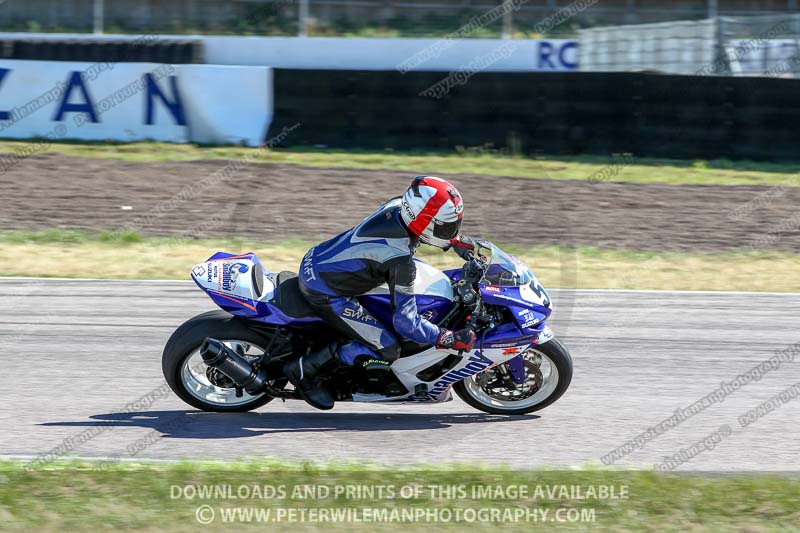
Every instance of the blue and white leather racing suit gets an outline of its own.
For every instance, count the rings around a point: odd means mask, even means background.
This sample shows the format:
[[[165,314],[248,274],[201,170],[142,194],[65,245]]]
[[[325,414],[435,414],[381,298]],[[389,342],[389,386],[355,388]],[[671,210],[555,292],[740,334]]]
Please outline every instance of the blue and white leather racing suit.
[[[400,345],[397,338],[388,328],[369,313],[355,298],[383,284],[388,283],[394,310],[392,324],[400,336],[421,344],[436,345],[440,334],[439,327],[418,315],[413,287],[416,271],[413,256],[419,241],[409,234],[400,217],[401,202],[398,198],[390,201],[353,228],[312,248],[304,257],[300,266],[300,289],[317,313],[335,328],[353,340],[340,347],[338,353],[340,361],[351,366],[359,356],[393,361],[400,356]]]

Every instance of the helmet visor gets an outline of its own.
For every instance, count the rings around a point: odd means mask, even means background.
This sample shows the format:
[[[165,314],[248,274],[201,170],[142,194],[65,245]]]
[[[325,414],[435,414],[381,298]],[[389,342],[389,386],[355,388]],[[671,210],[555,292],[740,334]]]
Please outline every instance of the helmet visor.
[[[433,236],[437,238],[449,241],[455,237],[459,233],[461,226],[462,219],[458,219],[453,222],[439,222],[438,220],[434,220],[433,231]]]

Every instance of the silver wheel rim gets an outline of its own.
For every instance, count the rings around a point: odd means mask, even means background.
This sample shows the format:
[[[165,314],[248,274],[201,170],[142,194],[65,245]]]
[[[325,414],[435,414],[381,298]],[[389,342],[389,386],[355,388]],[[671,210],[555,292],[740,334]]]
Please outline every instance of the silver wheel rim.
[[[208,367],[203,360],[198,347],[184,360],[181,370],[181,380],[184,387],[191,395],[207,404],[223,407],[234,407],[249,403],[263,397],[264,393],[253,396],[242,390],[242,396],[237,398],[235,388],[227,388],[219,387],[210,382],[206,374]],[[264,353],[264,349],[249,342],[238,340],[224,340],[223,343],[230,348],[243,354],[246,359],[251,362],[255,361]]]
[[[489,395],[477,382],[483,373],[479,373],[464,380],[466,391],[473,399],[486,406],[502,410],[513,410],[530,408],[540,404],[547,400],[557,388],[559,380],[559,372],[554,362],[545,354],[534,347],[521,354],[527,361],[540,360],[539,369],[542,374],[542,383],[538,390],[529,397],[518,400],[501,400]]]

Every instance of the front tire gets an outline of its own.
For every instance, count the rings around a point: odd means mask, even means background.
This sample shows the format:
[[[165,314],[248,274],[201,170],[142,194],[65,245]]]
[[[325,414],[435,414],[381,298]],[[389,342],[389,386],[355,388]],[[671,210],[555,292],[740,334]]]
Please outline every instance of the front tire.
[[[491,414],[520,415],[540,410],[552,404],[565,393],[571,381],[573,369],[571,356],[565,346],[554,338],[544,344],[531,346],[524,354],[526,369],[526,375],[535,387],[516,395],[520,391],[500,388],[490,388],[498,382],[486,383],[493,380],[495,369],[490,369],[465,379],[455,384],[453,388],[458,396],[472,407]],[[546,376],[541,369],[546,361],[548,365]]]
[[[253,359],[267,347],[268,339],[248,327],[239,319],[219,309],[198,315],[181,325],[172,335],[165,346],[162,358],[162,368],[164,376],[171,389],[186,403],[201,410],[215,412],[243,412],[258,408],[270,402],[274,398],[264,393],[253,396],[243,392],[241,397],[236,397],[234,387],[219,387],[211,382],[207,374],[208,367],[199,355],[199,348],[205,338],[210,337],[221,340],[230,348],[237,349],[248,359]]]

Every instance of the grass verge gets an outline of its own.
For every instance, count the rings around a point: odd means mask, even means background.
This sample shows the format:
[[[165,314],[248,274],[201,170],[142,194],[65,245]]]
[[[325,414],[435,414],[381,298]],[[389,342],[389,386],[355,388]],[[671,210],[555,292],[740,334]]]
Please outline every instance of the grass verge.
[[[86,143],[65,141],[49,144],[47,152],[137,162],[212,160],[252,158],[251,162],[286,163],[315,167],[334,167],[401,170],[413,175],[424,173],[477,174],[500,176],[573,180],[587,180],[593,176],[603,181],[646,183],[723,185],[769,185],[800,186],[800,163],[766,163],[722,160],[694,161],[648,158],[638,159],[588,156],[536,158],[517,156],[486,148],[466,148],[451,152],[404,152],[302,148],[271,150],[259,148],[202,146],[195,145],[147,142],[125,143]],[[15,153],[31,141],[0,141],[0,153]]]
[[[133,464],[95,463],[58,461],[42,469],[25,470],[21,463],[0,462],[0,514],[4,531],[195,531],[206,526],[214,531],[224,529],[286,531],[325,529],[339,531],[454,530],[489,531],[501,526],[506,530],[525,531],[543,527],[549,530],[659,531],[787,531],[800,521],[797,496],[800,491],[800,478],[775,475],[728,475],[662,474],[654,471],[528,470],[467,466],[393,468],[364,465],[294,465],[260,460],[229,463]]]
[[[36,232],[0,232],[0,276],[63,277],[73,278],[188,279],[191,268],[217,251],[241,252],[255,251],[269,271],[297,270],[301,258],[313,243],[300,241],[287,241],[279,243],[256,243],[239,239],[195,240],[185,238],[143,237],[135,233],[95,234],[76,231],[53,230]],[[554,247],[525,248],[510,246],[505,248],[531,267],[546,288],[576,288],[800,292],[800,278],[797,274],[800,255],[786,252],[737,252],[693,254],[579,248],[573,249]],[[440,268],[453,268],[462,264],[456,255],[422,247],[420,257]]]

